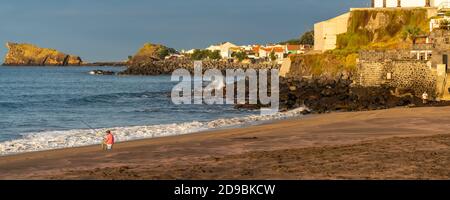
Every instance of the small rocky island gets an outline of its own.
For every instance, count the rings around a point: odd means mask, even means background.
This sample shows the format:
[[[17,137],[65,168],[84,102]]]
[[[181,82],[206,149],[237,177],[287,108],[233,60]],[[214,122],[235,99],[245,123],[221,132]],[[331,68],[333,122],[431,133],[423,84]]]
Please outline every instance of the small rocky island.
[[[58,51],[53,49],[45,48],[41,48],[37,46],[30,44],[21,44],[8,42],[6,45],[8,51],[5,57],[3,65],[10,66],[79,66],[83,64],[82,60],[79,56],[69,55]]]

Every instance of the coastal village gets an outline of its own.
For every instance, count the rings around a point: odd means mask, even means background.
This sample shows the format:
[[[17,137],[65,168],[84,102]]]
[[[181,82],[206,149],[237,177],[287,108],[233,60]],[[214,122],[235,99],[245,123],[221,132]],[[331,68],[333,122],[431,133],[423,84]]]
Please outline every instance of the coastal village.
[[[450,71],[449,67],[450,45],[450,0],[365,0],[367,7],[353,8],[330,19],[314,22],[314,26],[299,38],[268,44],[238,44],[234,41],[225,41],[196,49],[181,50],[168,47],[162,44],[147,43],[121,62],[87,63],[77,56],[30,44],[7,43],[8,52],[3,64],[8,71],[15,66],[87,66],[92,67],[57,76],[62,84],[77,84],[82,81],[81,76],[98,80],[87,87],[78,87],[74,90],[96,89],[85,98],[77,93],[66,101],[63,95],[52,96],[51,90],[59,90],[58,85],[43,78],[47,93],[36,95],[52,97],[63,103],[64,113],[81,112],[69,106],[76,104],[87,108],[90,115],[93,107],[100,109],[101,118],[133,121],[138,114],[148,118],[184,118],[170,124],[167,135],[159,121],[155,125],[124,127],[96,130],[84,121],[80,121],[95,132],[108,133],[107,138],[99,138],[89,130],[76,130],[67,136],[54,132],[42,140],[37,133],[31,138],[39,141],[37,149],[46,151],[12,155],[0,160],[0,179],[104,179],[108,180],[139,179],[155,180],[210,179],[228,180],[237,179],[256,180],[309,179],[332,180],[357,179],[448,179],[450,175],[450,134]],[[209,107],[206,113],[196,107],[188,110],[175,108],[176,114],[171,113],[170,91],[166,90],[168,76],[152,77],[145,76],[169,75],[181,68],[188,74],[194,70],[194,61],[203,60],[203,70],[214,69],[223,72],[227,69],[278,69],[279,73],[279,111],[273,119],[263,115],[230,118],[232,126],[219,127],[215,124],[229,125],[228,120],[207,121],[208,115],[230,111]],[[33,100],[32,104],[43,104],[43,110],[52,114],[57,107],[50,107],[29,95],[19,95],[20,99]],[[103,139],[101,149],[97,143],[81,143],[88,146],[77,146],[70,142],[79,138],[90,138],[94,141]],[[258,105],[234,105],[235,109],[250,110],[265,108],[258,100]],[[201,120],[196,120],[193,126],[182,121],[197,111],[201,116]],[[19,153],[30,145],[10,144],[6,149]],[[249,80],[237,80],[227,84],[235,89],[240,82],[250,92]],[[20,103],[16,108],[19,117],[38,115],[33,112],[22,111]],[[120,87],[101,88],[94,83],[107,85],[120,79]],[[92,119],[81,115],[77,118],[67,117],[66,123]],[[110,113],[115,107],[126,117],[122,118]],[[100,66],[122,66],[116,72]],[[154,88],[143,80],[154,82],[165,89]],[[118,75],[110,79],[88,75]],[[34,91],[36,81],[28,79],[29,86]],[[134,108],[138,103],[148,107],[144,110]],[[138,91],[129,91],[129,85],[137,85]],[[119,109],[123,105],[131,105],[132,109]],[[72,80],[65,80],[71,74],[77,77]],[[57,136],[68,140],[51,140]],[[116,138],[132,138],[122,141],[113,139]],[[6,102],[8,106],[17,102]],[[44,123],[42,119],[35,124]],[[144,99],[145,103],[136,100]]]
[[[216,45],[212,45],[205,49],[213,52],[218,51],[222,59],[235,59],[234,55],[238,53],[245,53],[247,61],[253,61],[251,62],[262,61],[275,61],[281,63],[283,59],[290,55],[299,55],[304,54],[308,52],[312,49],[312,45],[304,44],[283,44],[251,45],[247,45],[239,46],[234,44],[230,42],[225,42]],[[187,51],[183,50],[180,52],[185,55],[191,55],[195,53],[196,49],[192,49]]]
[[[315,23],[312,31],[304,34],[310,38],[308,43],[298,39],[266,45],[255,44],[245,45],[237,45],[230,42],[224,42],[201,49],[177,50],[161,45],[147,43],[135,54],[122,63],[129,68],[120,74],[153,75],[168,74],[180,67],[185,68],[192,68],[191,60],[203,60],[207,68],[216,67],[220,69],[231,68],[276,68],[280,69],[280,76],[289,79],[296,79],[326,77],[332,80],[343,74],[353,81],[350,87],[388,87],[396,89],[391,93],[398,97],[409,95],[421,98],[425,92],[434,101],[450,100],[450,82],[448,66],[448,57],[450,53],[450,1],[444,0],[373,0],[366,2],[372,6],[365,8],[350,8],[348,12],[331,19]],[[7,43],[8,53],[5,58],[4,65],[93,65],[93,63],[85,63],[77,56],[64,54],[52,49],[43,49],[33,45],[25,44]]]

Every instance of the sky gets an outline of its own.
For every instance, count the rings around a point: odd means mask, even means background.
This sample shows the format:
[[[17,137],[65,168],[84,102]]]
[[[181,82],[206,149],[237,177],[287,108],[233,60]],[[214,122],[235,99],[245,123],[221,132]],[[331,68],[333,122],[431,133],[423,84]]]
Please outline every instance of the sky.
[[[4,44],[7,42],[30,43],[43,47],[56,49],[65,53],[81,56],[87,62],[102,61],[116,61],[125,60],[129,55],[133,55],[144,43],[148,42],[161,44],[178,49],[205,48],[212,44],[229,41],[239,45],[250,44],[262,44],[282,41],[298,37],[304,32],[313,28],[314,23],[325,20],[346,12],[352,7],[368,7],[370,0],[38,0],[0,0],[0,56],[4,56],[7,50]]]

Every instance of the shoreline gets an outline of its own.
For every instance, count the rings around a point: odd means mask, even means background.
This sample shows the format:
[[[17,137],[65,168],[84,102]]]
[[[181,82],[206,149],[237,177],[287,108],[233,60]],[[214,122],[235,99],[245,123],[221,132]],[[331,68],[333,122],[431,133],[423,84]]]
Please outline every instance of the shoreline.
[[[100,146],[100,142],[103,137],[103,132],[110,130],[115,133],[117,143],[121,143],[140,140],[186,135],[199,133],[225,130],[248,127],[266,124],[285,119],[303,118],[306,115],[302,115],[304,108],[299,108],[285,112],[269,115],[248,114],[244,116],[239,116],[224,118],[212,119],[208,121],[190,121],[179,123],[173,123],[149,125],[123,126],[115,127],[97,128],[94,134],[91,129],[85,128],[29,133],[21,138],[3,141],[0,144],[0,157],[12,155],[18,155],[26,153],[51,151],[72,148],[95,146]]]
[[[310,116],[302,119],[288,119],[250,127],[202,132],[184,135],[131,141],[117,144],[113,152],[102,152],[98,146],[91,146],[27,153],[0,157],[0,179],[215,179],[373,179],[416,179],[427,178],[449,179],[450,171],[447,166],[450,158],[450,107],[427,107],[425,108],[399,108],[375,111],[334,113]]]

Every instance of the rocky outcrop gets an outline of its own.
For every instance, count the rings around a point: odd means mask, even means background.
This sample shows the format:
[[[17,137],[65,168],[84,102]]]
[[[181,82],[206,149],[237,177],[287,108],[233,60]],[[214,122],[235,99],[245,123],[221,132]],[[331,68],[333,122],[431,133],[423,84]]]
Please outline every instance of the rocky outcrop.
[[[115,72],[113,71],[97,70],[93,70],[89,72],[89,74],[94,75],[115,75]]]
[[[130,60],[130,65],[134,66],[139,65],[143,65],[141,64],[146,63],[154,61],[158,61],[163,59],[168,55],[172,53],[176,53],[176,50],[159,44],[146,43]]]
[[[431,102],[430,104],[424,105],[421,99],[411,94],[400,91],[392,87],[385,85],[377,87],[356,87],[352,85],[352,81],[348,75],[343,74],[334,78],[320,77],[293,79],[295,78],[285,78],[281,77],[279,86],[280,90],[280,110],[284,111],[302,107],[308,108],[308,113],[325,113],[335,111],[366,111],[392,108],[400,106],[418,107],[423,106],[449,106],[450,102]],[[251,105],[246,104],[242,105],[237,105],[236,108],[241,109],[258,109],[265,106],[261,105]]]
[[[82,64],[82,61],[80,57],[71,55],[65,54],[53,49],[41,48],[31,44],[27,44],[9,43],[9,41],[6,45],[8,51],[5,57],[3,65],[31,66],[78,66]]]

